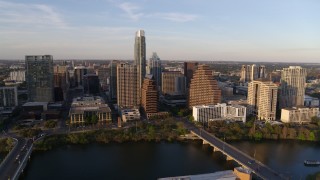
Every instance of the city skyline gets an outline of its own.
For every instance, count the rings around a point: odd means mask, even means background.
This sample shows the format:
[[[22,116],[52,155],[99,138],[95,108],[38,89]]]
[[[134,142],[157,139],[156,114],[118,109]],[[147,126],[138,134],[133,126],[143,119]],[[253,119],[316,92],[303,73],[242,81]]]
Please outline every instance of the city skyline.
[[[1,59],[23,59],[25,54],[52,54],[57,59],[134,59],[132,48],[134,41],[133,34],[140,29],[144,29],[146,33],[148,46],[146,55],[147,59],[156,51],[163,60],[182,60],[241,61],[300,62],[318,62],[320,58],[320,40],[318,34],[320,27],[317,18],[320,14],[316,9],[320,5],[319,1],[274,1],[259,2],[248,0],[239,2],[233,1],[197,1],[191,0],[170,2],[141,0],[134,3],[127,1],[108,0],[102,1],[97,0],[93,2],[88,0],[46,1],[33,0],[26,3],[20,0],[9,1],[5,0],[0,0],[0,31],[2,38],[0,45]]]

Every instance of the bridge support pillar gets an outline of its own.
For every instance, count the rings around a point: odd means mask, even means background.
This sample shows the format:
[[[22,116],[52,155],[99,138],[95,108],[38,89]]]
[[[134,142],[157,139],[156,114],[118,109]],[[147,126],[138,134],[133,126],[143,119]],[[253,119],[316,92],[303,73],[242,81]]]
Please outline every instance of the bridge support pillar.
[[[207,141],[203,140],[203,145],[208,144],[209,144]]]
[[[227,155],[225,156],[227,156],[226,159],[228,161],[235,160],[233,158]]]
[[[220,152],[220,150],[218,148],[214,147],[213,146],[213,151],[216,152]]]

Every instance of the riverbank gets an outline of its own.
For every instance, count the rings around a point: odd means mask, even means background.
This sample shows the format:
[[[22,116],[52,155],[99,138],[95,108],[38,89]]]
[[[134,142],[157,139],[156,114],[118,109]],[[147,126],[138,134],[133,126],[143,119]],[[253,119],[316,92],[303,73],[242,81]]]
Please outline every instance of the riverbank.
[[[151,141],[159,142],[164,140],[169,142],[177,140],[182,141],[181,135],[187,134],[187,130],[184,127],[183,123],[174,121],[173,119],[166,119],[151,124],[140,122],[135,126],[126,129],[110,130],[101,130],[91,131],[80,133],[72,133],[60,135],[54,135],[45,137],[42,141],[36,142],[34,146],[34,150],[39,151],[44,151],[52,149],[59,146],[70,144],[84,144],[93,143],[106,144],[110,142],[115,142],[120,143],[124,142]]]
[[[14,140],[10,138],[0,138],[0,163],[4,160],[7,155],[11,150],[14,146]]]
[[[306,180],[319,180],[320,178],[320,170],[319,172],[312,174],[308,175],[306,178]]]
[[[0,153],[3,154],[7,154],[14,146],[14,140],[10,138],[0,138]]]
[[[307,125],[291,124],[287,124],[277,125],[279,124],[272,125],[269,123],[254,123],[253,121],[249,121],[245,123],[229,123],[226,121],[213,121],[208,124],[208,131],[218,137],[225,140],[269,140],[267,139],[274,140],[292,140],[311,141],[315,142],[316,141],[320,141],[320,127],[316,124],[311,123]]]

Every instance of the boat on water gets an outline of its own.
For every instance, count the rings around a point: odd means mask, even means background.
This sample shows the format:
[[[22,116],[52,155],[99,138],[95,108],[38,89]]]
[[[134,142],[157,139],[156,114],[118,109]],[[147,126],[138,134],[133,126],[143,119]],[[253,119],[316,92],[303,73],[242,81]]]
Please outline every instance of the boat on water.
[[[316,160],[305,160],[304,163],[305,166],[319,166],[320,165],[320,161]]]

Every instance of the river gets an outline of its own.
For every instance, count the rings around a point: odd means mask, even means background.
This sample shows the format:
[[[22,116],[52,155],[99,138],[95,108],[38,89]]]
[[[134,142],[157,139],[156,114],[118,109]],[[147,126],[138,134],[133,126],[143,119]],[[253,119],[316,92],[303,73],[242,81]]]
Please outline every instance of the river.
[[[30,180],[71,179],[155,179],[163,177],[215,172],[221,170],[232,169],[236,164],[232,161],[226,161],[220,153],[213,153],[209,146],[194,142],[186,143],[168,143],[164,142],[158,143],[138,142],[140,143],[124,143],[120,144],[114,143],[103,145],[94,144],[88,145],[71,145],[54,149],[50,151],[32,154],[32,159],[29,163],[22,179]],[[295,179],[305,178],[308,174],[320,171],[320,167],[305,167],[302,162],[306,159],[320,159],[320,145],[313,143],[305,143],[290,141],[275,141],[253,142],[243,141],[241,142],[231,142],[231,144],[242,150],[252,156],[255,154],[256,159],[285,174]]]

